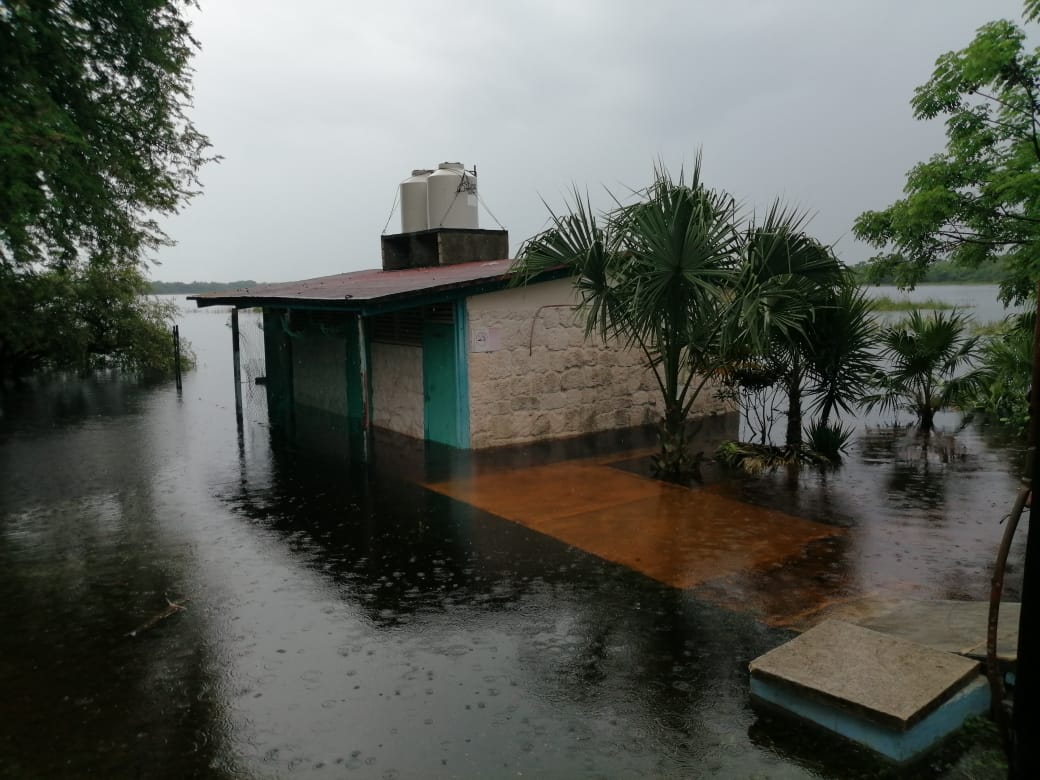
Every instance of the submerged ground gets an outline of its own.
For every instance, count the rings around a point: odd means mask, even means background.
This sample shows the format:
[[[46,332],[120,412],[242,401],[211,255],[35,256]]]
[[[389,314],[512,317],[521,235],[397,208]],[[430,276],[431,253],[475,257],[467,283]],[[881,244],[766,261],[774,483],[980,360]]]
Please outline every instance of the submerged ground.
[[[178,394],[171,384],[147,387],[109,379],[46,384],[4,393],[0,427],[0,776],[7,777],[794,777],[875,776],[880,770],[867,755],[778,721],[758,717],[748,703],[747,663],[829,608],[903,598],[985,599],[989,567],[1016,486],[1018,448],[970,428],[928,455],[891,426],[862,430],[842,471],[746,478],[705,470],[705,484],[681,489],[648,479],[640,452],[545,448],[474,460],[388,446],[376,467],[363,470],[334,455],[315,457],[272,446],[267,429],[255,420],[236,432],[225,314],[186,314],[182,329],[195,343],[201,363]],[[167,598],[187,607],[133,637],[127,635],[167,608]],[[912,776],[942,775],[953,755],[914,768]],[[1009,598],[1015,598],[1019,572],[1012,567]]]

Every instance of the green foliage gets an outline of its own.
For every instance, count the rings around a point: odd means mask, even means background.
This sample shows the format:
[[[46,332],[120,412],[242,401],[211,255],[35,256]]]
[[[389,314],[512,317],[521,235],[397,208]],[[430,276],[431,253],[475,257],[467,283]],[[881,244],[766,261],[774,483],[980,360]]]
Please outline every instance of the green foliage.
[[[816,323],[826,318],[835,303],[835,291],[845,278],[843,268],[830,250],[802,231],[803,217],[773,207],[761,227],[751,227],[746,240],[742,266],[743,277],[748,281],[738,293],[740,317],[737,322],[748,331],[733,342],[748,351],[759,375],[757,383],[781,387],[787,399],[787,446],[796,448],[801,445],[804,386],[813,372],[816,350],[823,333]],[[743,295],[742,289],[756,290],[759,294]],[[748,311],[752,306],[760,309],[749,316]]]
[[[967,404],[988,418],[1024,432],[1028,426],[1029,416],[1028,394],[1030,385],[1033,351],[1033,325],[1035,321],[1035,312],[1010,317],[994,331],[984,335],[979,353],[978,382]]]
[[[784,467],[807,465],[822,468],[832,468],[839,465],[853,434],[852,428],[816,419],[804,431],[804,441],[794,445],[777,446],[760,443],[729,441],[723,442],[716,450],[715,457],[722,464],[754,475]]]
[[[173,302],[159,302],[146,296],[147,285],[133,265],[120,267],[94,267],[45,270],[38,273],[16,273],[0,265],[0,366],[12,377],[40,370],[63,370],[81,373],[104,368],[114,368],[142,375],[170,375],[173,369],[173,344],[171,332],[175,311]],[[189,369],[193,363],[190,347],[182,340],[182,366]]]
[[[722,442],[715,452],[716,460],[727,467],[740,469],[748,474],[755,475],[781,468],[796,467],[804,464],[824,468],[833,467],[837,460],[804,446],[795,447],[767,445],[732,441]]]
[[[153,216],[171,213],[197,190],[196,171],[206,159],[207,139],[196,131],[185,113],[190,101],[190,57],[196,45],[184,14],[187,3],[176,0],[69,0],[61,3],[11,2],[0,11],[0,263],[19,265],[31,263],[70,264],[84,256],[111,261],[136,261],[142,252],[169,243]]]
[[[865,407],[886,410],[904,409],[916,415],[920,430],[925,433],[932,431],[935,413],[952,406],[969,403],[977,388],[980,378],[978,372],[969,370],[976,361],[977,336],[969,335],[970,323],[968,318],[958,313],[934,312],[927,317],[915,310],[906,320],[881,330],[882,357],[891,365],[876,373],[874,381],[875,391],[864,399]]]
[[[925,269],[918,282],[925,284],[998,284],[1007,276],[1003,262],[998,260],[984,262],[972,267],[957,265],[949,261],[936,260]],[[897,279],[894,273],[884,273],[877,264],[863,263],[851,268],[860,284],[897,285]]]
[[[915,166],[907,175],[906,196],[882,211],[867,211],[856,220],[854,233],[883,251],[871,261],[876,279],[890,275],[902,286],[911,286],[921,280],[929,266],[944,258],[967,269],[997,262],[1006,270],[1001,282],[1003,300],[1023,301],[1030,296],[1040,275],[1040,263],[1033,248],[1040,234],[1040,135],[1040,55],[1025,46],[1025,33],[1010,21],[994,21],[983,26],[966,49],[941,55],[931,79],[917,90],[912,103],[916,119],[946,118],[946,150]],[[1027,6],[1027,19],[1035,16]]]
[[[809,394],[813,401],[812,410],[819,413],[820,423],[826,427],[833,413],[852,413],[854,406],[866,392],[870,378],[876,368],[875,348],[877,329],[870,312],[870,300],[847,273],[839,279],[836,285],[828,289],[826,299],[821,301],[812,324],[810,339],[806,342],[805,359],[808,366]]]
[[[59,3],[17,1],[0,4],[0,298],[5,304],[0,320],[0,375],[13,375],[43,367],[86,368],[101,364],[136,370],[155,368],[165,360],[169,311],[136,296],[148,292],[142,273],[146,253],[170,242],[155,219],[174,212],[198,191],[197,171],[207,159],[208,140],[195,130],[186,113],[190,103],[190,57],[197,45],[184,14],[190,2],[178,0],[69,0]]]
[[[854,431],[853,428],[836,423],[825,422],[821,419],[816,419],[806,428],[805,435],[807,449],[822,456],[835,463],[840,462],[842,456],[846,451]]]
[[[798,293],[808,306],[802,328],[786,335],[777,334],[763,347],[739,363],[726,368],[725,380],[732,396],[739,398],[748,426],[764,445],[779,409],[775,403],[779,390],[786,400],[787,429],[785,439],[786,446],[797,448],[802,443],[803,405],[825,426],[833,415],[850,412],[865,393],[876,366],[875,345],[876,326],[870,315],[869,300],[851,275],[833,260],[827,275],[817,277],[816,284],[802,288]]]

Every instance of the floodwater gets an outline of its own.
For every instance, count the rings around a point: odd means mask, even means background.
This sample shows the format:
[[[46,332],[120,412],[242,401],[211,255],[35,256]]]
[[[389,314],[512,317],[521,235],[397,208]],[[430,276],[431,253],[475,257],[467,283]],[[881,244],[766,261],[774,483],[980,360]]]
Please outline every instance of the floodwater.
[[[912,290],[900,290],[894,286],[882,285],[865,287],[866,294],[871,298],[887,297],[895,301],[922,302],[930,300],[937,300],[954,305],[964,313],[970,315],[977,324],[986,324],[1000,321],[1010,314],[1023,311],[1024,305],[1004,306],[999,300],[998,288],[994,285],[979,284],[967,285],[946,285],[924,284],[916,287]],[[887,319],[898,318],[904,315],[893,311]]]
[[[171,382],[147,387],[110,377],[49,383],[4,393],[0,408],[0,778],[217,778],[683,777],[784,778],[876,776],[877,766],[863,753],[755,713],[748,702],[747,663],[793,635],[790,628],[827,609],[867,599],[920,598],[985,599],[990,566],[1017,483],[1018,446],[970,428],[925,455],[904,431],[886,424],[863,428],[842,471],[741,477],[706,470],[704,486],[664,488],[640,475],[646,462],[631,453],[584,452],[578,466],[551,448],[469,460],[399,444],[367,471],[336,455],[307,456],[272,445],[255,388],[247,388],[247,423],[236,430],[226,312],[187,310],[180,326],[200,357],[179,395]],[[557,508],[581,487],[581,468],[592,485],[637,489],[643,518],[615,515],[608,526]],[[731,544],[662,546],[645,542],[672,529],[710,539],[696,507],[720,508],[718,534],[731,533]],[[246,356],[259,354],[256,320],[242,316]],[[1008,597],[1016,597],[1022,544],[1013,551]],[[912,769],[915,777],[937,776],[944,768],[934,761]]]

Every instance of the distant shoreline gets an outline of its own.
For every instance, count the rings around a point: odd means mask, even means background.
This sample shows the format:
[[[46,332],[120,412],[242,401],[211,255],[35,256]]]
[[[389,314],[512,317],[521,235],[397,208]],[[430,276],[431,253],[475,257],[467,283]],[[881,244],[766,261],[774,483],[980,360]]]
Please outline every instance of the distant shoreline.
[[[253,280],[240,280],[229,282],[209,282],[203,281],[181,282],[170,282],[154,281],[150,282],[150,288],[151,294],[161,295],[178,294],[190,294],[225,291],[256,286],[257,282]]]
[[[917,285],[949,285],[954,286],[988,284],[998,285],[1007,276],[1002,266],[994,263],[983,264],[976,267],[959,266],[947,261],[940,261],[932,264],[927,268],[922,278],[918,280]],[[850,267],[857,279],[864,286],[896,286],[896,279],[890,276],[877,280],[869,280],[870,265],[865,263]]]

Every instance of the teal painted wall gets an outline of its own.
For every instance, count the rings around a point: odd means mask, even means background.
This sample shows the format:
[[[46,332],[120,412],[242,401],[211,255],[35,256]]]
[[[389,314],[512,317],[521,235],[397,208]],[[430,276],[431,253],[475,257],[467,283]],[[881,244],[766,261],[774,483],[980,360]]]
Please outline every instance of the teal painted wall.
[[[287,320],[283,309],[264,310],[265,351],[268,380],[267,390],[272,426],[289,433],[302,426],[310,430],[323,427],[344,431],[349,437],[352,454],[363,455],[366,429],[369,433],[381,400],[373,395],[371,321],[349,313],[337,314],[293,310]],[[466,313],[465,302],[455,303],[455,324],[427,321],[422,324],[421,378],[422,390],[422,436],[427,440],[460,448],[470,447]],[[418,381],[418,365],[412,369]]]
[[[424,322],[422,334],[423,354],[424,433],[427,440],[456,447],[460,446],[458,427],[459,416],[458,397],[457,345],[455,327],[449,324]]]
[[[285,311],[278,309],[263,309],[263,328],[265,351],[266,392],[268,404],[268,416],[273,431],[278,435],[282,436],[290,434],[293,426],[294,408],[292,370],[292,351],[290,338],[285,331],[282,324]]]

